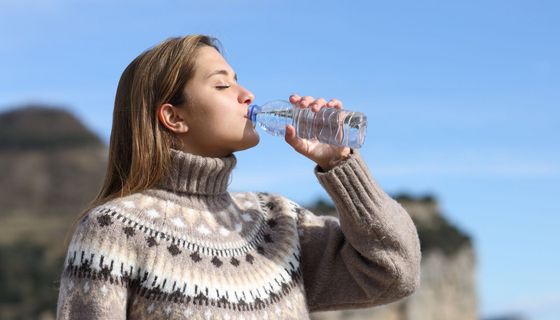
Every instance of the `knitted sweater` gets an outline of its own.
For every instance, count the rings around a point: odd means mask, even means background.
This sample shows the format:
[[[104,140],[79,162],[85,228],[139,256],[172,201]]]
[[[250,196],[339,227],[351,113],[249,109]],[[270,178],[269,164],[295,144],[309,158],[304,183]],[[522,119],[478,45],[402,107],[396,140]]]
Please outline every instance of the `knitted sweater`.
[[[418,286],[421,253],[416,229],[407,212],[384,192],[372,178],[357,150],[348,159],[326,172],[316,165],[314,173],[337,207],[338,218],[317,215],[281,195],[256,192],[233,193],[227,191],[230,174],[236,163],[235,155],[222,158],[208,158],[172,150],[173,172],[154,188],[109,201],[91,210],[78,226],[70,243],[61,277],[56,319],[309,319],[309,312],[318,311],[368,307],[388,303],[410,295]]]

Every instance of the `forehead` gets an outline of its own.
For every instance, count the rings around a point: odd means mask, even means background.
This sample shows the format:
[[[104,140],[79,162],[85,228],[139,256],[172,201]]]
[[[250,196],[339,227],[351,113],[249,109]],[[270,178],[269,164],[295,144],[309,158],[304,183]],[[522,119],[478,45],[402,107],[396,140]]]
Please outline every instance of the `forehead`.
[[[219,52],[215,48],[207,46],[205,46],[198,49],[196,64],[197,73],[202,77],[206,78],[209,74],[218,69],[226,69],[229,73],[233,71],[231,67]]]

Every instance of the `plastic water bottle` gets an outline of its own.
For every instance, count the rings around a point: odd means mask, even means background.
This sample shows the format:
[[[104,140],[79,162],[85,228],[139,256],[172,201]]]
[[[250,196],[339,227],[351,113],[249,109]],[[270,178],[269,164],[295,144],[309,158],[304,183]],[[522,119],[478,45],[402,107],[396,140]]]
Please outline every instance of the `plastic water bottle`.
[[[366,134],[367,122],[367,118],[363,113],[357,112],[353,112],[348,110],[323,107],[316,113],[309,108],[301,108],[285,100],[274,100],[261,105],[250,105],[247,117],[252,121],[254,125],[258,124],[264,131],[270,134],[278,136],[284,136],[286,126],[291,125],[295,127],[297,137],[308,139],[316,139],[321,142],[333,145],[355,148],[360,148],[364,142]]]

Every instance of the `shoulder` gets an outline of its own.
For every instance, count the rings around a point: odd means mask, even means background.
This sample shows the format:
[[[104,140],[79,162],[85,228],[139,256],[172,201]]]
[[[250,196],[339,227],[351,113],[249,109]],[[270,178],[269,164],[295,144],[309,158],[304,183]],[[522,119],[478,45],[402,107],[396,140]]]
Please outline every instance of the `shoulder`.
[[[136,258],[140,242],[133,236],[139,232],[135,226],[126,221],[123,214],[126,210],[126,201],[130,201],[129,196],[109,201],[90,209],[76,227],[69,245],[64,265],[64,271],[73,275],[93,279],[102,279],[116,281],[122,285],[126,285],[133,275],[126,270],[135,270],[137,263]]]
[[[158,209],[165,206],[156,199],[139,193],[126,196],[115,198],[90,209],[77,224],[68,247],[68,255],[75,254],[92,254],[105,256],[116,253],[136,252],[140,248],[146,245],[146,238],[142,235],[152,232],[156,228],[153,221],[159,213]]]
[[[263,192],[240,192],[236,193],[230,193],[237,203],[249,205],[250,202],[257,203],[261,210],[270,218],[287,217],[294,222],[298,224],[303,223],[323,223],[327,220],[331,220],[334,222],[338,222],[338,218],[327,216],[318,216],[306,208],[304,206],[289,198],[277,193]]]
[[[300,208],[302,207],[295,202],[278,193],[262,192],[230,192],[230,194],[236,203],[242,207],[253,205],[257,204],[262,210],[269,212],[295,212],[296,208]]]
[[[76,249],[76,247],[88,247],[92,249],[95,246],[100,246],[105,243],[107,239],[115,240],[121,236],[121,233],[126,232],[123,228],[122,213],[129,209],[131,197],[124,197],[111,200],[92,208],[88,211],[77,225],[72,238],[69,249]]]
[[[317,227],[322,228],[326,226],[332,226],[336,227],[340,225],[338,217],[325,215],[320,215],[313,212],[304,206],[291,199],[279,194],[268,194],[268,196],[264,198],[267,199],[268,206],[273,205],[273,207],[277,206],[283,210],[290,213],[289,214],[297,224],[301,236],[302,228]]]
[[[80,222],[76,232],[82,231],[91,231],[92,229],[105,228],[111,229],[116,227],[119,225],[117,222],[122,214],[138,209],[138,200],[142,198],[139,194],[134,194],[128,196],[112,199],[89,210],[82,220]]]

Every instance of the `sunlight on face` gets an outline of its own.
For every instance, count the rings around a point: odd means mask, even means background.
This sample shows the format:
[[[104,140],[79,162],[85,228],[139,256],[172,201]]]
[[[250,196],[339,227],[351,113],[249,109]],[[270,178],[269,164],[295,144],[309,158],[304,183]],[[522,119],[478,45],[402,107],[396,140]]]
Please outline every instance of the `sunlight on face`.
[[[204,156],[225,156],[237,151],[248,149],[258,144],[259,137],[253,125],[246,117],[248,108],[254,99],[254,95],[242,86],[237,83],[237,76],[232,68],[218,51],[211,47],[206,46],[199,49],[196,63],[194,76],[185,87],[185,93],[189,100],[188,105],[184,108],[185,116],[189,130],[182,138],[185,146],[185,151]]]

